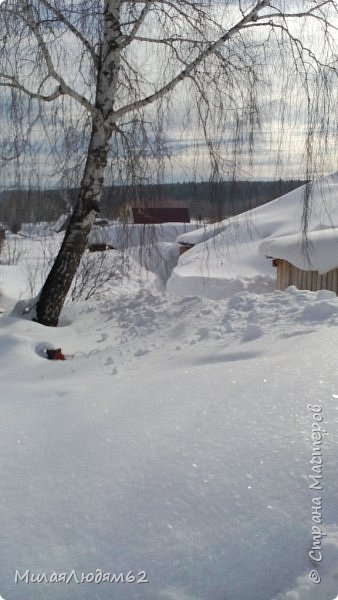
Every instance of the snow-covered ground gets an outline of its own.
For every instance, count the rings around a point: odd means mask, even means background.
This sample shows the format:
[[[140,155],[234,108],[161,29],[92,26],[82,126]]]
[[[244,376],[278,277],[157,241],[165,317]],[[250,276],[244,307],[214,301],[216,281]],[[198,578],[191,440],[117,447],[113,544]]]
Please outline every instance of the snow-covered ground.
[[[0,267],[0,343],[1,369],[0,440],[1,452],[0,595],[7,600],[331,600],[338,596],[338,387],[337,364],[338,301],[332,292],[272,291],[271,279],[256,271],[256,289],[238,291],[220,300],[191,296],[183,298],[165,293],[154,274],[142,270],[130,259],[128,277],[119,269],[98,295],[83,302],[66,304],[58,329],[47,328],[12,314],[16,301],[26,296],[58,245],[60,237],[54,236],[49,245],[27,240],[16,265]],[[59,346],[67,356],[67,361],[46,361],[44,349]],[[107,583],[108,574],[123,574],[127,581]],[[322,579],[317,585],[308,578],[314,569]],[[318,544],[313,556],[322,560],[309,560],[313,543]],[[317,520],[312,520],[312,504],[317,510]],[[113,266],[119,255],[109,254]],[[39,573],[44,582],[33,583]]]

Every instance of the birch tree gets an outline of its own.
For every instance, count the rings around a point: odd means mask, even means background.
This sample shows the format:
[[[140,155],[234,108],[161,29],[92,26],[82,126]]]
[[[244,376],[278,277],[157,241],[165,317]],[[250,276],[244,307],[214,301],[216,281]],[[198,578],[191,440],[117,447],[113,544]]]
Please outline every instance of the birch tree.
[[[110,153],[121,145],[128,149],[130,164],[137,158],[135,136],[140,136],[154,109],[174,94],[185,104],[193,103],[209,150],[212,167],[217,172],[220,152],[211,132],[223,127],[231,119],[234,140],[240,140],[239,127],[246,131],[250,144],[254,126],[260,120],[257,108],[257,82],[268,85],[263,76],[268,62],[288,86],[297,81],[308,104],[308,161],[313,152],[313,140],[316,123],[310,122],[314,106],[321,115],[323,135],[331,126],[332,114],[330,102],[322,102],[323,96],[329,100],[336,68],[335,39],[337,35],[337,3],[333,0],[255,0],[159,0],[7,0],[1,5],[0,42],[0,85],[6,110],[17,128],[14,147],[13,139],[7,138],[3,153],[8,160],[18,155],[36,127],[48,137],[56,123],[55,114],[59,119],[77,121],[81,127],[91,128],[80,160],[81,182],[78,199],[61,247],[36,303],[35,318],[42,324],[56,326],[67,294],[87,244],[92,225],[98,212]],[[278,114],[283,121],[283,109]],[[144,144],[151,143],[146,136]]]

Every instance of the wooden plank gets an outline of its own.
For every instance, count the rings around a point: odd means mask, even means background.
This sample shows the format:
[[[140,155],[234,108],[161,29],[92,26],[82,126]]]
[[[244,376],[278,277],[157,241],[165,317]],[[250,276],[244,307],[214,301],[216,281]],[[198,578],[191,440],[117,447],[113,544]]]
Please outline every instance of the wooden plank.
[[[320,275],[318,271],[307,271],[299,269],[287,261],[280,259],[275,259],[275,263],[277,270],[277,277],[276,288],[280,290],[285,290],[288,286],[293,285],[300,289],[305,289],[313,291],[317,291],[321,289],[326,289],[335,292],[338,296],[338,269],[332,270],[325,274]]]

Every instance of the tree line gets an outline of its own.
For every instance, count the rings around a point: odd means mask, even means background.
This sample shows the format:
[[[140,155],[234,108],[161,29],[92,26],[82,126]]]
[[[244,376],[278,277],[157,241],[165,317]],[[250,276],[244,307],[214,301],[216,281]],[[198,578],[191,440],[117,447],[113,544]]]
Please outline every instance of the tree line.
[[[191,219],[206,222],[212,222],[247,211],[279,197],[305,183],[297,179],[287,180],[280,179],[273,181],[224,181],[215,183],[205,182],[180,182],[163,184],[139,186],[136,191],[133,186],[113,186],[105,187],[102,195],[100,217],[112,220],[119,220],[125,212],[123,208],[127,205],[132,206],[138,203],[151,206],[158,202],[165,206],[167,202],[182,202],[188,207]],[[5,190],[0,193],[0,222],[15,234],[20,230],[22,223],[56,222],[61,215],[68,214],[75,206],[79,190],[75,188],[68,190],[61,189],[45,190]]]

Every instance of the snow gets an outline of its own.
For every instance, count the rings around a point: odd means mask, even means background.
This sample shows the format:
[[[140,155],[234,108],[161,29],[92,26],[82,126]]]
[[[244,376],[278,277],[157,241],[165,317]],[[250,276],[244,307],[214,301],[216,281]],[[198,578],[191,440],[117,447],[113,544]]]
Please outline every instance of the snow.
[[[12,303],[10,299],[19,298],[26,289],[27,291],[27,282],[25,270],[22,267],[18,266],[1,265],[0,270],[0,307],[4,304]]]
[[[260,254],[286,260],[303,270],[312,270],[321,273],[325,273],[338,267],[338,228],[332,228],[308,232],[305,236],[300,233],[292,235],[269,239],[262,242],[259,247]]]
[[[161,242],[170,243],[176,242],[176,238],[184,233],[198,229],[198,225],[194,223],[172,223],[154,224],[152,225],[144,224],[115,223],[111,225],[103,227],[94,227],[91,234],[90,243],[104,243],[112,245],[117,249],[123,249],[135,246],[154,245]]]
[[[243,285],[228,298],[180,297],[167,293],[158,284],[159,275],[145,270],[130,255],[128,275],[119,270],[103,289],[87,301],[66,304],[59,328],[48,328],[14,315],[13,306],[26,293],[29,274],[45,268],[46,242],[40,244],[28,238],[16,265],[0,265],[0,330],[1,384],[0,409],[1,483],[0,594],[7,600],[95,600],[249,600],[332,600],[338,595],[337,458],[338,387],[337,368],[338,298],[330,291],[310,292],[289,288],[285,292],[267,291],[269,279],[255,269],[256,257],[245,264],[245,277],[232,265],[233,281]],[[14,582],[17,570],[22,577],[28,569],[31,575],[71,574],[134,573],[146,572],[147,583],[80,583]],[[309,560],[312,538],[312,498],[322,497],[323,560],[317,563]],[[322,491],[310,489],[313,426],[319,424],[328,433],[322,433]],[[61,347],[68,360],[51,362],[45,359],[45,348]],[[276,230],[266,212],[265,225],[255,222],[272,235]],[[317,586],[308,577],[313,568],[322,576]],[[114,251],[106,256],[112,264],[120,258]],[[50,249],[58,246],[60,236],[50,238]],[[238,256],[250,256],[247,247],[238,249]],[[280,227],[289,235],[280,210]],[[246,289],[250,281],[258,287]]]
[[[170,293],[183,296],[190,295],[198,295],[216,299],[229,297],[236,291],[246,290],[255,291],[261,288],[263,278],[265,285],[273,290],[276,273],[266,255],[288,260],[297,266],[309,270],[318,270],[323,273],[338,266],[337,252],[338,202],[338,172],[330,176],[316,180],[309,187],[303,186],[269,203],[215,225],[214,233],[211,226],[178,237],[181,243],[197,244],[192,249],[182,255],[168,282],[167,288]],[[304,228],[304,203],[308,203],[307,244],[301,233]]]
[[[195,223],[172,223],[154,224],[152,225],[144,224],[115,223],[105,227],[94,227],[90,237],[90,243],[100,243],[108,244],[125,253],[140,265],[156,275],[158,286],[164,287],[173,269],[177,264],[179,256],[179,246],[176,240],[182,233],[196,230],[199,226]]]
[[[46,222],[40,222],[36,223],[22,223],[20,230],[20,233],[25,236],[31,236],[29,237],[37,236],[39,237],[49,235],[53,232],[53,228],[50,223]]]

